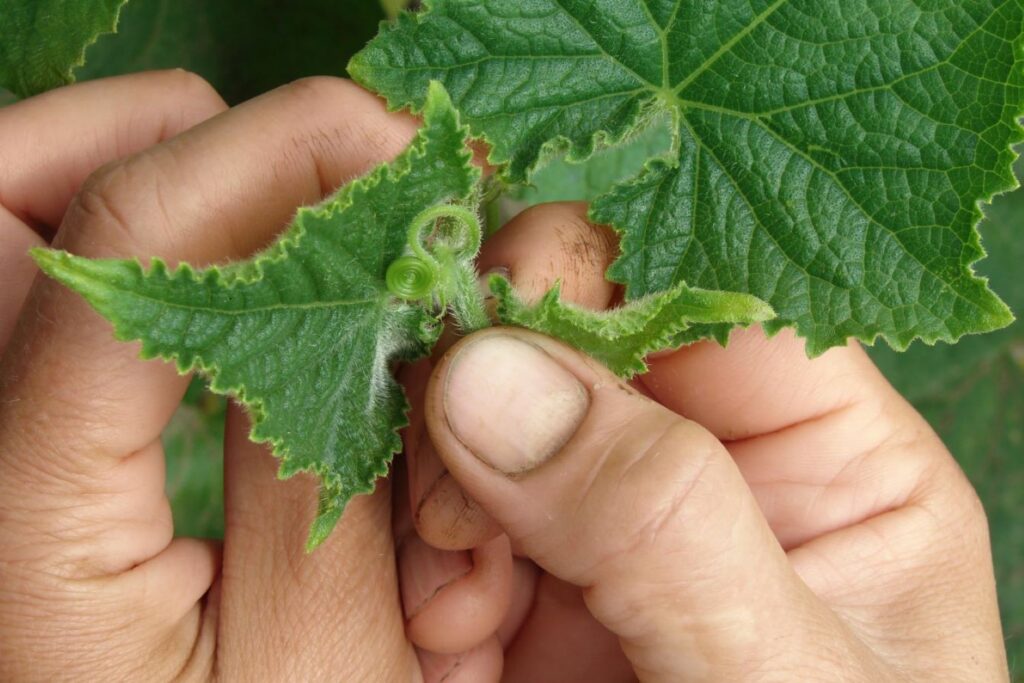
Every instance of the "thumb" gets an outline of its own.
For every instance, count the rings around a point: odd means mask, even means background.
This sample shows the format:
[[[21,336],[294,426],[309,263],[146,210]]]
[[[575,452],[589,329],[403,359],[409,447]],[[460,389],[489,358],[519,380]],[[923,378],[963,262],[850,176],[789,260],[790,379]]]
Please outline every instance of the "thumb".
[[[586,603],[596,618],[618,635],[638,674],[645,680],[738,680],[753,672],[796,664],[782,660],[808,654],[808,635],[839,634],[837,621],[795,574],[726,448],[706,430],[637,393],[593,360],[543,336],[516,329],[494,328],[470,336],[451,349],[437,366],[427,392],[426,413],[430,435],[449,470],[467,492],[507,531],[515,547],[553,575],[584,588]],[[830,650],[841,638],[830,638]]]

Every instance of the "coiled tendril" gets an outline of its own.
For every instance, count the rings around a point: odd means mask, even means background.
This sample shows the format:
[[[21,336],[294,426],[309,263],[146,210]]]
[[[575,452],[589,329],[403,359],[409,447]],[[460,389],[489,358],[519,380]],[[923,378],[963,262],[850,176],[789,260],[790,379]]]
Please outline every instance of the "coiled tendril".
[[[442,264],[424,247],[424,232],[433,231],[438,218],[454,219],[463,230],[456,234],[459,239],[457,244],[447,245],[445,252],[454,257],[473,257],[481,242],[481,227],[478,219],[472,211],[460,206],[448,205],[428,208],[413,218],[408,231],[407,246],[410,253],[397,259],[389,265],[385,275],[386,286],[393,295],[406,300],[420,300],[430,298],[438,287],[443,285],[444,274]],[[447,298],[447,292],[438,292],[442,306]]]
[[[419,300],[431,296],[438,282],[438,276],[436,262],[431,263],[418,256],[403,256],[391,263],[386,272],[385,280],[388,290],[397,297],[408,300]]]

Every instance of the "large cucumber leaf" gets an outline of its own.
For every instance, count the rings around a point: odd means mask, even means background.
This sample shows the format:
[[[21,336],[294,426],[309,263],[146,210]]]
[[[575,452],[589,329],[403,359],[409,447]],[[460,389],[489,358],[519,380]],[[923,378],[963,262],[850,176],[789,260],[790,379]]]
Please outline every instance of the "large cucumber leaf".
[[[1013,315],[971,268],[983,254],[975,227],[981,216],[978,203],[1014,186],[1011,144],[1022,139],[1018,120],[1024,100],[1024,3],[1020,0],[521,0],[431,0],[421,13],[402,15],[349,63],[355,79],[386,96],[393,107],[421,108],[429,79],[442,80],[476,136],[485,138],[503,179],[525,183],[538,162],[563,149],[571,161],[588,158],[595,148],[626,139],[665,111],[674,118],[674,152],[594,201],[591,218],[615,226],[623,234],[623,254],[609,272],[635,299],[685,281],[692,286],[749,293],[770,302],[780,317],[768,327],[795,326],[814,355],[852,336],[871,341],[880,336],[901,350],[917,337],[932,343],[1007,326]]]

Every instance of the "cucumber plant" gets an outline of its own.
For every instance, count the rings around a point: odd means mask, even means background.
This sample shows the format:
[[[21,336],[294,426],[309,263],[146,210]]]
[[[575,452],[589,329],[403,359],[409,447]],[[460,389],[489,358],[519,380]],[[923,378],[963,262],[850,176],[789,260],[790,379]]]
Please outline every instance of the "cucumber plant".
[[[276,244],[245,262],[197,271],[185,264],[172,271],[159,261],[93,261],[45,249],[34,254],[43,270],[85,296],[125,340],[142,339],[144,356],[164,358],[209,377],[213,391],[234,395],[253,415],[252,439],[269,443],[281,461],[281,476],[310,471],[321,479],[320,509],[307,543],[312,549],[330,533],[352,495],[370,490],[401,445],[395,431],[405,424],[406,400],[390,373],[392,364],[428,355],[446,318],[467,332],[488,324],[472,263],[480,244],[479,203],[494,190],[520,192],[552,159],[596,166],[622,162],[623,155],[595,154],[608,147],[652,153],[630,178],[599,169],[589,176],[614,179],[592,195],[590,217],[619,231],[623,250],[607,276],[625,287],[626,303],[608,313],[587,312],[560,301],[557,287],[535,304],[522,303],[505,279],[491,278],[499,321],[549,333],[595,356],[624,377],[643,370],[646,353],[708,338],[725,343],[733,326],[761,322],[769,333],[793,326],[813,356],[852,337],[904,349],[917,338],[930,345],[1007,326],[1014,317],[972,267],[984,255],[977,229],[983,203],[1017,185],[1012,170],[1024,99],[1024,0],[464,0],[429,0],[415,13],[400,13],[348,65],[357,82],[423,117],[423,128],[405,153],[298,215]],[[486,141],[495,176],[485,181],[471,163],[468,139]],[[23,91],[34,79],[13,80],[0,66],[0,76]]]

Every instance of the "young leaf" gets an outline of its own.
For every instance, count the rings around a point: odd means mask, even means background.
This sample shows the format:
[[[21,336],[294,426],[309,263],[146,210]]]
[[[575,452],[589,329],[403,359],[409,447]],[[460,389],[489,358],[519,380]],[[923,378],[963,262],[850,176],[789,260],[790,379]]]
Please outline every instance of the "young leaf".
[[[775,315],[770,306],[754,297],[744,294],[694,289],[680,283],[669,290],[636,300],[622,307],[606,311],[593,311],[562,302],[558,285],[552,288],[535,305],[527,305],[518,298],[509,281],[499,276],[491,276],[489,285],[498,302],[497,311],[500,323],[523,327],[554,337],[584,351],[604,364],[617,374],[627,378],[646,370],[644,359],[650,352],[678,346],[678,336],[695,323],[729,323],[747,325],[772,319]]]
[[[595,0],[431,0],[425,12],[400,17],[349,63],[355,79],[385,95],[393,107],[420,107],[428,79],[442,80],[474,133],[491,143],[491,160],[509,182],[525,182],[536,163],[556,149],[567,149],[569,159],[587,159],[597,144],[621,141],[660,111],[668,110],[675,120],[674,157],[653,162],[632,181],[621,184],[591,205],[592,219],[615,226],[623,235],[622,255],[609,272],[635,299],[685,281],[698,287],[748,292],[771,303],[780,316],[769,327],[795,326],[814,355],[853,336],[870,341],[881,335],[897,349],[919,337],[930,343],[1006,326],[1013,317],[970,266],[984,254],[974,227],[982,215],[977,203],[1014,186],[1011,144],[1023,140],[1018,120],[1024,99],[1024,4],[1019,0]]]
[[[428,352],[439,334],[438,314],[430,307],[397,300],[386,289],[386,268],[404,253],[409,223],[427,206],[474,199],[479,175],[464,144],[466,135],[442,87],[431,87],[424,110],[424,126],[410,147],[393,162],[346,186],[322,205],[299,210],[290,228],[274,246],[247,262],[197,272],[185,263],[173,271],[156,259],[147,273],[137,260],[89,260],[54,250],[34,253],[42,270],[83,295],[96,310],[113,322],[119,340],[141,339],[143,356],[174,360],[181,372],[197,369],[210,378],[212,391],[233,395],[248,407],[253,419],[252,440],[270,443],[281,461],[280,476],[287,477],[301,471],[316,473],[322,484],[319,512],[307,544],[313,549],[329,535],[352,495],[372,491],[376,478],[386,473],[391,456],[402,448],[396,430],[405,424],[406,401],[388,366],[393,360],[418,358]]]
[[[0,31],[0,86],[7,88],[21,98],[73,82],[72,70],[83,63],[85,51],[102,34],[116,30],[119,12],[127,0],[10,0],[4,3],[1,11],[3,22]]]

